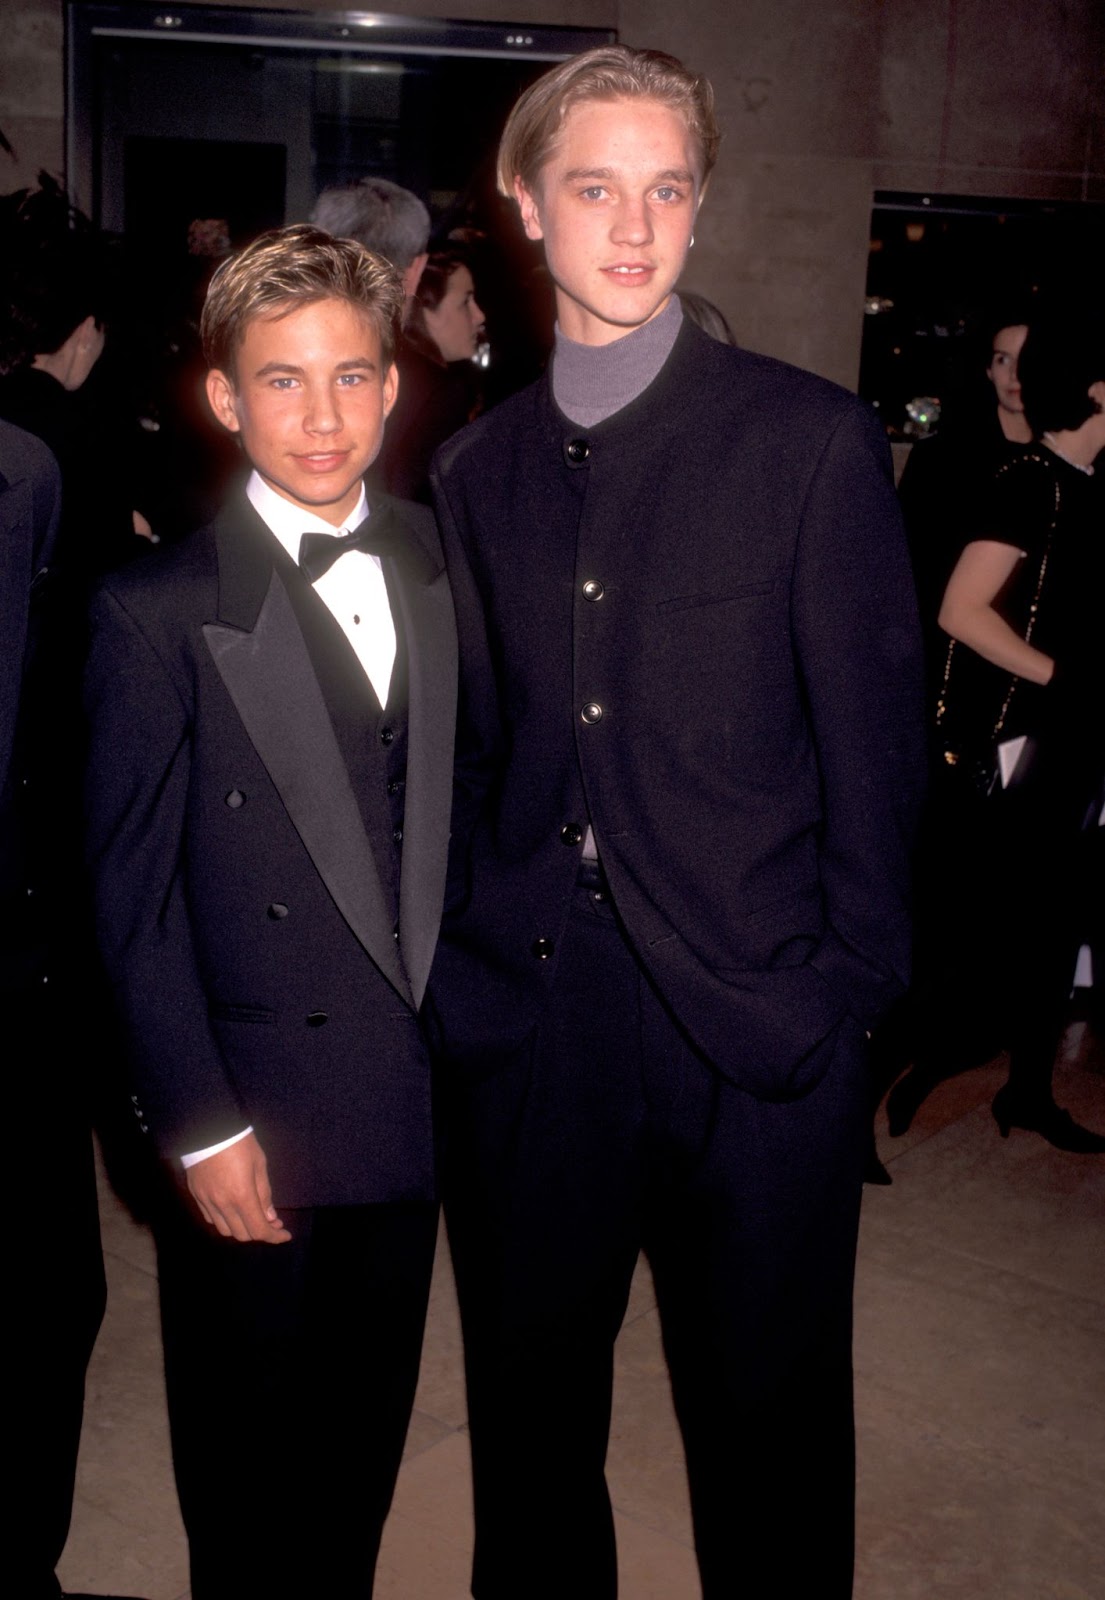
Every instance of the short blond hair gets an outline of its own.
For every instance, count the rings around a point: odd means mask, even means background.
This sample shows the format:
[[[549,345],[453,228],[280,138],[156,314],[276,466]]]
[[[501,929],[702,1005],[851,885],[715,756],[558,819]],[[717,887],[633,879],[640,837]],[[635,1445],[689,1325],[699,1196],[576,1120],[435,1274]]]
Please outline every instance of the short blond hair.
[[[505,125],[498,152],[497,181],[501,194],[513,199],[515,178],[531,191],[558,143],[568,112],[580,103],[624,98],[656,100],[681,114],[700,149],[703,182],[715,164],[721,137],[716,117],[712,85],[704,75],[691,73],[678,59],[663,52],[609,45],[597,47],[559,64],[532,84],[517,101]]]
[[[401,279],[395,268],[382,256],[349,239],[338,239],[314,226],[299,224],[266,232],[219,266],[208,288],[200,325],[204,356],[209,368],[221,370],[236,382],[236,357],[250,322],[259,317],[285,315],[299,307],[330,298],[342,299],[365,314],[378,334],[384,369],[392,363],[405,299]]]

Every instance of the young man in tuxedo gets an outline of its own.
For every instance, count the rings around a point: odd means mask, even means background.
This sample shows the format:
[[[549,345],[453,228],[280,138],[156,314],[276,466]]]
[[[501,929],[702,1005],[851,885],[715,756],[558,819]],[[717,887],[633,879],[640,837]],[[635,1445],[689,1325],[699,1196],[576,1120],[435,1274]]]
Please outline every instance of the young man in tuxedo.
[[[159,1235],[170,1422],[196,1600],[319,1594],[367,1597],[413,1400],[435,1235],[431,1084],[417,1016],[438,931],[445,873],[455,694],[455,637],[451,602],[430,514],[363,489],[397,390],[392,356],[403,296],[395,270],[359,245],[300,225],[263,236],[215,274],[203,312],[208,397],[217,418],[239,438],[253,471],[216,522],[179,546],[107,581],[95,602],[87,691],[92,729],[88,808],[100,941],[130,1042],[137,1114],[177,1173],[180,1190]]]
[[[709,85],[668,56],[610,46],[563,63],[526,92],[509,119],[500,149],[499,188],[517,200],[528,237],[543,240],[560,319],[551,373],[447,443],[437,458],[437,505],[459,620],[462,721],[449,902],[430,991],[452,1091],[447,1206],[466,1333],[477,1530],[473,1593],[481,1600],[610,1600],[617,1586],[613,1526],[604,1475],[614,1342],[640,1249],[650,1257],[684,1443],[704,1596],[798,1594],[840,1600],[851,1592],[853,1525],[851,1291],[868,1108],[866,1033],[907,981],[909,849],[922,773],[920,653],[909,569],[881,428],[854,396],[809,374],[712,340],[683,317],[675,291],[718,142]]]

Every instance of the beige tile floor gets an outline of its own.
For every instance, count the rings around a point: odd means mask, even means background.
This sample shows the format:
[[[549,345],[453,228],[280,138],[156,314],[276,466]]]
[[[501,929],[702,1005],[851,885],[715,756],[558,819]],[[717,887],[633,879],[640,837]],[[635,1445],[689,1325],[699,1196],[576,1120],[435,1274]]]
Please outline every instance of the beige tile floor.
[[[866,1194],[859,1261],[856,1348],[859,1448],[858,1600],[1101,1600],[1105,1595],[1105,1158],[1061,1155],[1027,1132],[999,1140],[987,1105],[1003,1074],[995,1065],[948,1082],[933,1095],[904,1139],[879,1138],[895,1183]],[[152,1246],[105,1185],[102,1212],[111,1303],[92,1364],[73,1529],[60,1571],[69,1588],[187,1600],[185,1547],[172,1485],[163,1397]],[[423,1370],[407,1454],[381,1556],[377,1600],[464,1600],[471,1544],[471,1508],[458,1321],[447,1256],[442,1249],[435,1280]],[[619,1346],[610,1471],[625,1600],[693,1600],[698,1594],[681,1462],[647,1269],[640,1268]],[[1086,1121],[1105,1129],[1105,1057],[1075,1025],[1056,1075],[1057,1098]]]

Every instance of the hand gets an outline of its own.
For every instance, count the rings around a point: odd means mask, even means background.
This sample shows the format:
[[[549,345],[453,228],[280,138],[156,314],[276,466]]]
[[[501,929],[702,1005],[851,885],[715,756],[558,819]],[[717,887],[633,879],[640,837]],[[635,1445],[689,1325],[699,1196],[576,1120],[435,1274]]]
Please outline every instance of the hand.
[[[224,1150],[188,1168],[186,1174],[187,1186],[204,1220],[224,1237],[244,1242],[251,1241],[279,1244],[290,1240],[291,1235],[284,1227],[273,1206],[265,1155],[255,1135],[251,1133]]]

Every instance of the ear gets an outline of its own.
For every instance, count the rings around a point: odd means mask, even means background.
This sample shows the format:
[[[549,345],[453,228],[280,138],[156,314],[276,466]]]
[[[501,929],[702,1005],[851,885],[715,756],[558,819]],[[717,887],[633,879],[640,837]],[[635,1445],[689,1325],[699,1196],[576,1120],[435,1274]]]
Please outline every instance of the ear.
[[[383,384],[384,417],[388,416],[394,407],[399,392],[399,375],[397,365],[393,362],[384,377]]]
[[[232,381],[226,373],[218,369],[213,369],[206,374],[205,389],[209,404],[217,420],[232,433],[240,432],[240,423],[236,406],[236,392]]]
[[[1100,379],[1089,385],[1088,396],[1095,404],[1099,412],[1105,411],[1105,379]]]
[[[513,184],[515,197],[520,209],[521,218],[526,235],[530,240],[538,240],[544,237],[540,219],[538,202],[536,197],[524,184],[521,178],[516,176]]]
[[[415,295],[428,259],[428,253],[424,252],[414,258],[402,274],[402,280],[405,298],[412,299]]]

